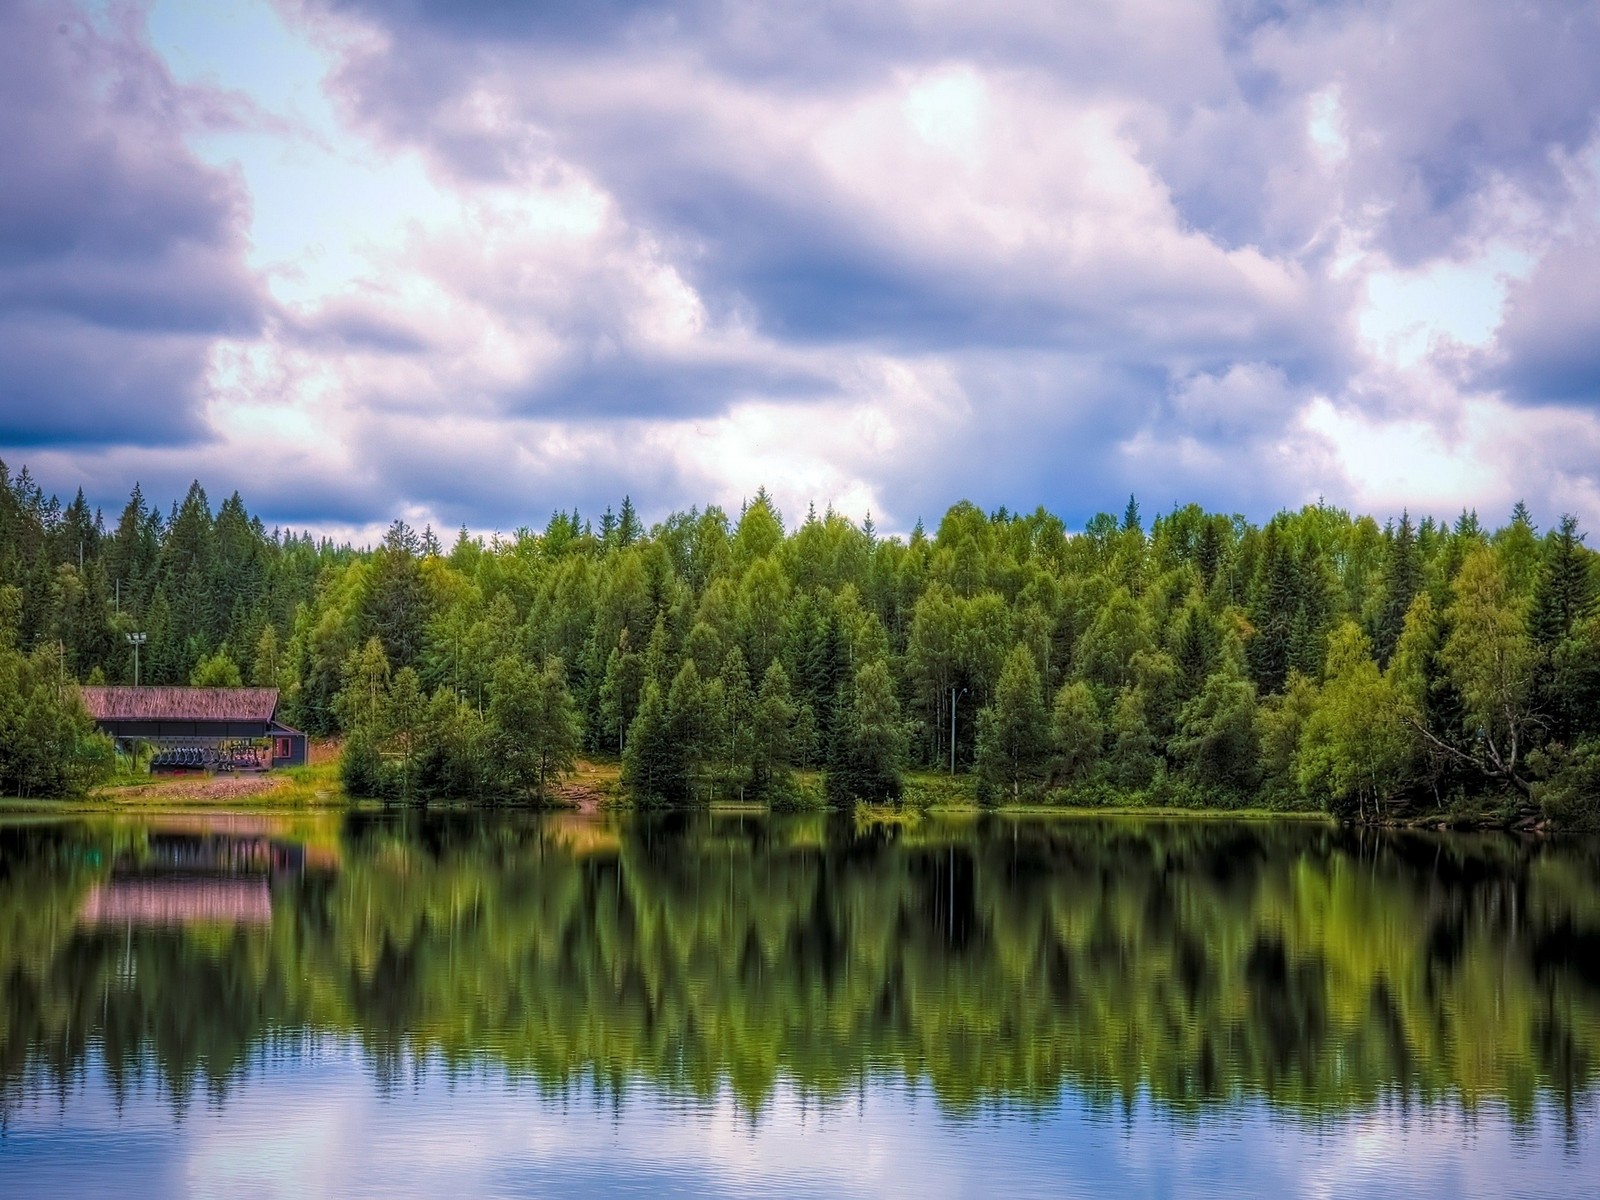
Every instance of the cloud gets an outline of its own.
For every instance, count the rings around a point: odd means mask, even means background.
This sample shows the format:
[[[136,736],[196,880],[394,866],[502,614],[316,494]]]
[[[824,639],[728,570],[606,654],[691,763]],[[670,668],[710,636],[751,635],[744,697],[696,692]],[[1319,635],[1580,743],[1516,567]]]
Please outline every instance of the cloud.
[[[1509,395],[1540,401],[1569,402],[1592,406],[1600,402],[1600,300],[1595,281],[1600,278],[1600,230],[1589,228],[1583,236],[1563,241],[1551,250],[1528,278],[1509,289],[1504,322],[1499,328],[1495,352],[1496,364],[1489,372],[1489,381],[1504,388]]]
[[[1548,510],[1589,504],[1597,470],[1574,449],[1594,445],[1597,311],[1585,292],[1600,246],[1600,15],[1590,9],[1431,0],[1408,6],[1148,0],[1106,6],[938,1],[752,7],[715,0],[565,6],[411,0],[249,0],[228,15],[152,0],[150,8],[89,20],[63,4],[22,7],[0,31],[27,93],[0,117],[0,148],[28,167],[0,208],[0,390],[0,449],[77,475],[200,474],[289,518],[341,529],[381,528],[386,516],[506,529],[576,504],[590,512],[630,492],[648,516],[710,500],[730,507],[765,483],[792,512],[814,499],[900,530],[965,495],[987,506],[1050,504],[1074,523],[1137,492],[1150,506],[1191,499],[1256,516],[1321,495],[1337,503],[1497,507],[1515,493]]]
[[[65,4],[27,3],[8,7],[0,42],[0,161],[7,163],[5,187],[0,187],[0,443],[184,441],[194,439],[209,337],[246,334],[260,325],[262,306],[258,285],[242,264],[242,225],[249,203],[237,178],[202,166],[184,145],[186,128],[233,117],[215,95],[177,89],[130,19],[115,9],[102,21],[90,20]]]
[[[192,442],[207,432],[196,414],[199,381],[207,366],[208,342],[192,336],[102,327],[67,316],[47,314],[10,314],[0,322],[0,445],[28,448],[58,444],[93,445],[113,444],[154,445]]]

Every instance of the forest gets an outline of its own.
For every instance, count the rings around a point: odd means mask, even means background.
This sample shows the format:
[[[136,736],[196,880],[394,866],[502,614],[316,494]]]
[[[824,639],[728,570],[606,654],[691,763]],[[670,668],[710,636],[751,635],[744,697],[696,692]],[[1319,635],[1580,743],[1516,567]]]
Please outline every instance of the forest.
[[[734,517],[715,506],[676,513],[647,529],[629,499],[596,518],[556,511],[544,526],[485,539],[461,530],[449,544],[396,520],[379,546],[364,549],[265,526],[235,492],[214,509],[198,482],[165,512],[136,489],[113,519],[77,495],[65,506],[29,475],[0,466],[0,794],[64,795],[103,775],[112,756],[76,703],[73,682],[132,683],[135,659],[124,635],[143,631],[142,683],[277,686],[285,719],[315,735],[343,735],[346,791],[396,801],[538,799],[580,754],[620,757],[627,794],[639,805],[738,799],[777,805],[901,801],[910,777],[950,772],[983,804],[1305,809],[1373,823],[1442,813],[1593,828],[1600,816],[1600,568],[1573,516],[1541,531],[1521,503],[1497,529],[1476,516],[1376,519],[1319,503],[1257,523],[1190,504],[1145,520],[1135,499],[1071,532],[1056,515],[954,504],[930,530],[890,537],[830,510],[788,523],[762,490]]]

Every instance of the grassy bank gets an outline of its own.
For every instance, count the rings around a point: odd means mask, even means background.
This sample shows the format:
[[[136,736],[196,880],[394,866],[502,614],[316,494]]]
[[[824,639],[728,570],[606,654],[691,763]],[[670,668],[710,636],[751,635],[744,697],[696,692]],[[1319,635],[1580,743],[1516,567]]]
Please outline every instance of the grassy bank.
[[[1113,791],[1102,788],[1026,795],[1015,801],[1007,796],[981,796],[975,775],[928,770],[907,772],[900,805],[858,804],[852,810],[858,823],[913,826],[928,818],[962,820],[989,813],[1014,818],[1088,818],[1102,816],[1205,820],[1332,821],[1324,812],[1270,808],[1230,795],[1210,796],[1191,790],[1178,793]],[[186,810],[340,810],[377,803],[346,797],[339,776],[338,746],[313,756],[313,765],[256,775],[232,774],[173,776],[123,775],[81,797],[54,799],[0,798],[0,813],[128,812]],[[618,759],[601,756],[580,759],[573,773],[550,790],[553,806],[582,813],[634,809]],[[721,812],[828,811],[821,771],[795,771],[790,792],[778,803],[719,792],[688,806]],[[1431,812],[1383,823],[1434,828],[1504,828],[1512,824],[1505,810],[1486,805],[1480,809]],[[435,808],[474,807],[470,802],[434,803]]]
[[[27,812],[74,812],[151,811],[181,809],[316,809],[345,808],[349,803],[340,784],[337,760],[309,766],[256,774],[231,773],[184,775],[123,774],[83,796],[52,799],[0,798],[0,811]]]

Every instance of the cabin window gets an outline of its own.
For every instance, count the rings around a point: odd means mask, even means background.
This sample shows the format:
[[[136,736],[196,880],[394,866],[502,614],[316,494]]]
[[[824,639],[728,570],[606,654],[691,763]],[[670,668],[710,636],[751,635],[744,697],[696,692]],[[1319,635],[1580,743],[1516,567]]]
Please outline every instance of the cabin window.
[[[285,759],[291,757],[291,740],[286,737],[275,738],[276,744],[274,756],[281,759]]]

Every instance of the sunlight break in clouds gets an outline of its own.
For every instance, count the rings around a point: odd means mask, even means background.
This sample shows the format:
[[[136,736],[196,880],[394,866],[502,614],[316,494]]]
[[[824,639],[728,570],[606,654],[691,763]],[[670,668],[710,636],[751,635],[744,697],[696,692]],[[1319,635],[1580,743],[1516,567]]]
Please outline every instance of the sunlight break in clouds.
[[[1600,431],[1600,306],[1586,282],[1600,246],[1600,13],[1427,0],[1402,10],[1242,11],[1206,0],[1142,8],[815,5],[735,12],[690,1],[617,9],[389,5],[360,0],[155,1],[139,8],[25,0],[0,19],[0,152],[17,167],[0,216],[0,458],[113,506],[136,478],[159,497],[200,476],[216,494],[237,488],[270,519],[368,538],[396,514],[448,528],[509,529],[575,504],[592,513],[629,491],[648,517],[709,500],[732,508],[764,483],[792,517],[812,501],[901,530],[959,500],[1057,509],[1073,524],[1135,492],[1155,506],[1191,500],[1256,516],[1319,497],[1357,507],[1500,511],[1521,495],[1543,521],[1594,505]]]

